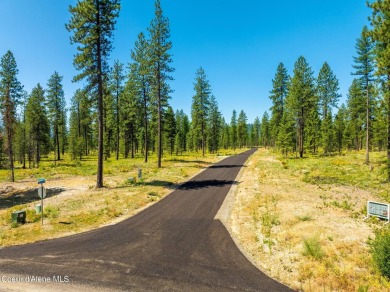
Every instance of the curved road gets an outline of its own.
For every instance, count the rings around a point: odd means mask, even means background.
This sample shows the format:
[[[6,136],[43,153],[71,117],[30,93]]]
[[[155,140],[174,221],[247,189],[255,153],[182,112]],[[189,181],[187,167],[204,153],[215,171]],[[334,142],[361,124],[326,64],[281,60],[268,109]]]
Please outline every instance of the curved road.
[[[70,288],[80,285],[85,288],[93,286],[98,289],[126,291],[283,291],[292,290],[266,276],[248,261],[235,245],[228,232],[221,222],[214,219],[237,175],[246,160],[256,149],[252,149],[242,154],[227,158],[205,170],[160,201],[136,215],[118,224],[77,235],[31,244],[0,249],[0,288],[2,275],[10,275],[14,274],[47,277],[51,278],[51,284],[60,289],[66,288],[65,284],[53,283],[53,276],[63,276],[56,281],[70,282]],[[45,284],[39,284],[38,287],[45,288]]]

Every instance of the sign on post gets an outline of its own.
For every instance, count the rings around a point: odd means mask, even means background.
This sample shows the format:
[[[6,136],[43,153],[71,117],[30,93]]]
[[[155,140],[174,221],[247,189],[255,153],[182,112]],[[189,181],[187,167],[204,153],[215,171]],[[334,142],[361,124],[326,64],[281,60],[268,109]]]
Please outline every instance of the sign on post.
[[[46,188],[42,186],[38,188],[38,196],[42,199],[44,199],[46,196]]]
[[[43,226],[43,213],[44,209],[43,204],[43,200],[46,196],[46,190],[43,185],[46,182],[44,178],[39,178],[38,180],[38,184],[40,184],[40,187],[38,189],[38,194],[41,199],[41,209],[42,207],[41,214],[41,222]]]
[[[367,217],[372,216],[387,220],[389,223],[390,219],[390,206],[389,204],[373,202],[374,201],[368,201],[367,204]]]

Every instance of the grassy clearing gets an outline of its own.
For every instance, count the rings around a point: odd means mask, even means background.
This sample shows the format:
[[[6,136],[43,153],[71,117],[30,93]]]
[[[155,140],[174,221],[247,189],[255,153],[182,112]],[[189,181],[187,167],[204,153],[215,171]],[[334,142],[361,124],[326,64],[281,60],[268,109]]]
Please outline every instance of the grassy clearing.
[[[286,159],[268,150],[261,149],[250,157],[236,192],[235,203],[231,215],[231,221],[233,234],[254,263],[266,273],[297,290],[306,291],[389,291],[390,282],[382,277],[373,263],[368,242],[374,237],[374,230],[378,228],[387,228],[382,221],[372,218],[365,220],[367,200],[389,202],[390,185],[385,182],[385,153],[371,153],[372,165],[364,165],[364,153],[350,153],[340,156],[313,156],[302,159],[291,158]]]
[[[225,151],[215,155],[208,155],[204,158],[197,154],[167,157],[163,161],[163,167],[158,170],[156,158],[152,156],[147,164],[143,163],[143,158],[139,157],[132,159],[109,159],[104,166],[104,177],[105,187],[101,189],[95,189],[96,171],[96,157],[90,157],[80,162],[72,162],[66,159],[59,162],[55,166],[51,160],[42,161],[40,169],[16,169],[17,183],[6,182],[8,175],[8,170],[0,170],[0,246],[6,246],[26,243],[78,233],[116,222],[132,216],[143,208],[158,201],[169,193],[180,183],[184,182],[201,170],[220,160],[222,155],[234,155],[234,151]],[[35,190],[38,177],[45,177],[47,182],[44,186],[48,189],[56,189],[60,190],[50,197],[45,199],[44,206],[44,226],[41,225],[41,215],[35,213],[35,205],[40,202]],[[11,224],[10,220],[12,212],[17,210],[27,210],[27,225]],[[24,204],[18,203],[24,199],[19,196],[27,193],[34,194],[33,199]],[[9,207],[4,203],[7,197],[15,195],[17,200],[7,200],[11,205],[16,202],[15,206]],[[138,179],[138,168],[142,168],[142,180]]]

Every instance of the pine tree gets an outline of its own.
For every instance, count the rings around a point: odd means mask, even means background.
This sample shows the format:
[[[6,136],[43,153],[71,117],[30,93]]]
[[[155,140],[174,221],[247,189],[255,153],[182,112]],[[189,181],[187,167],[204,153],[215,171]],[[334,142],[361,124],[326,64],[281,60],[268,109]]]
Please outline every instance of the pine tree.
[[[306,147],[310,149],[313,154],[316,154],[318,149],[321,142],[324,141],[323,137],[327,137],[331,134],[331,130],[329,127],[325,127],[324,122],[322,124],[319,116],[318,109],[316,101],[315,100],[312,107],[308,109],[305,130],[305,143]],[[330,111],[328,111],[327,114],[328,116]]]
[[[386,148],[387,132],[387,127],[386,110],[385,101],[381,98],[375,105],[373,109],[373,112],[375,112],[375,117],[372,122],[372,129],[373,134],[372,141],[373,145],[375,145],[378,150],[381,151]]]
[[[331,111],[327,111],[327,115],[323,121],[321,126],[322,132],[322,143],[324,150],[324,154],[328,154],[333,152],[334,144],[334,127],[333,123],[332,112]]]
[[[144,157],[144,161],[147,162],[148,161],[149,141],[149,121],[150,117],[151,97],[150,98],[151,92],[151,77],[152,71],[150,56],[148,55],[149,45],[148,41],[145,38],[144,34],[140,33],[138,36],[138,40],[136,41],[134,51],[131,52],[132,58],[136,64],[139,85],[142,104],[142,116],[143,120],[142,125],[143,125]]]
[[[261,125],[260,121],[258,117],[256,117],[254,122],[253,125],[253,131],[254,135],[253,140],[253,146],[257,147],[259,146],[260,138],[261,129]],[[273,137],[274,140],[275,138],[275,143],[277,137]],[[272,121],[272,118],[271,119]]]
[[[227,148],[231,147],[231,138],[230,136],[231,132],[230,125],[226,123],[225,119],[222,117],[221,123],[222,127],[221,138],[221,146],[225,149],[229,149]]]
[[[377,0],[372,3],[367,5],[372,9],[372,16],[370,19],[372,26],[372,30],[370,33],[371,38],[375,43],[375,57],[377,65],[377,74],[384,77],[383,89],[385,101],[387,109],[387,161],[388,181],[390,181],[390,53],[389,55],[390,47],[390,14],[388,13],[390,10],[390,0]]]
[[[351,86],[350,85],[349,92],[347,98],[347,111],[348,115],[345,136],[348,148],[353,148],[356,150],[361,150],[363,143],[364,130],[365,116],[365,99],[362,86],[360,80],[354,79]]]
[[[130,67],[128,79],[126,82],[124,91],[122,112],[121,112],[123,124],[125,140],[125,146],[124,155],[127,159],[129,151],[131,154],[131,158],[134,158],[135,148],[137,140],[137,129],[139,128],[139,124],[143,122],[143,104],[141,100],[142,95],[140,85],[140,79],[138,67],[136,63],[131,63]],[[145,143],[144,149],[149,146]],[[145,152],[147,156],[147,149]]]
[[[271,114],[272,116],[270,122],[270,133],[272,141],[271,144],[275,146],[276,139],[278,134],[279,128],[283,114],[283,112],[285,105],[285,100],[288,93],[288,87],[289,77],[286,69],[283,63],[280,63],[277,68],[277,71],[273,80],[272,79],[273,88],[270,92],[270,98],[274,104],[271,108]]]
[[[17,158],[22,165],[24,170],[26,167],[27,141],[26,132],[26,113],[25,115],[28,97],[28,93],[25,91],[23,91],[22,96],[20,103],[20,112],[17,124],[16,131],[16,148]]]
[[[310,109],[316,106],[316,100],[313,73],[306,60],[304,57],[299,57],[294,66],[294,73],[289,86],[289,92],[286,100],[286,104],[297,123],[297,140],[299,156],[302,158],[304,153],[305,137],[306,132],[305,129],[309,117]]]
[[[103,188],[103,152],[104,154],[103,143],[104,121],[103,119],[104,81],[108,72],[107,58],[112,50],[112,44],[111,40],[113,35],[114,27],[120,8],[119,0],[79,0],[74,7],[70,6],[69,10],[72,15],[70,22],[66,25],[67,31],[72,31],[71,42],[80,44],[78,47],[78,52],[74,59],[74,64],[77,70],[83,71],[80,74],[74,77],[74,81],[79,81],[86,78],[88,83],[87,89],[95,95],[97,100],[98,126],[98,155],[97,178],[96,188]]]
[[[176,132],[177,134],[175,115],[173,110],[171,106],[168,106],[166,111],[164,114],[164,129],[166,145],[166,148],[169,152],[172,156],[174,151]]]
[[[192,125],[195,136],[194,138],[198,136],[198,132],[199,133],[202,151],[202,155],[205,156],[206,144],[207,130],[207,126],[208,116],[210,104],[210,96],[211,92],[210,85],[204,70],[201,66],[197,71],[194,86],[195,94],[193,97],[191,112]]]
[[[81,161],[84,151],[84,143],[83,138],[81,132],[81,120],[80,101],[82,93],[80,90],[77,90],[75,94],[72,98],[70,111],[69,128],[69,151],[72,160],[76,160],[78,157]]]
[[[237,139],[237,114],[236,110],[233,110],[230,126],[230,134],[231,142],[230,144],[234,151],[236,149],[238,144]]]
[[[364,25],[361,36],[357,41],[356,44],[357,57],[353,57],[355,65],[353,66],[356,71],[352,74],[355,75],[360,76],[360,80],[364,89],[366,97],[366,158],[365,163],[369,164],[370,135],[370,117],[372,109],[371,93],[372,89],[372,83],[374,80],[374,75],[373,77],[375,67],[374,60],[374,44],[371,39],[368,28]]]
[[[175,117],[175,121],[177,130],[175,140],[175,151],[176,155],[177,155],[184,153],[182,152],[187,150],[187,135],[189,131],[190,126],[188,117],[184,112],[183,110],[179,110],[181,111],[176,111]]]
[[[174,79],[169,74],[174,71],[170,64],[172,61],[171,56],[169,52],[172,47],[172,43],[169,40],[170,36],[169,21],[167,17],[163,16],[163,12],[160,4],[160,0],[155,0],[155,17],[152,21],[149,29],[150,37],[150,43],[149,50],[150,62],[152,70],[152,77],[151,90],[153,101],[157,106],[156,108],[157,112],[157,124],[158,146],[157,151],[158,163],[158,167],[161,167],[162,149],[163,123],[162,119],[164,110],[168,105],[169,94],[171,90],[167,81]]]
[[[11,182],[15,182],[14,167],[14,154],[13,150],[14,130],[16,121],[15,117],[16,113],[16,108],[21,97],[22,93],[22,87],[17,78],[18,72],[16,61],[11,51],[7,51],[5,55],[1,58],[0,65],[0,111],[2,115],[5,132],[5,138],[10,170],[10,178]]]
[[[46,104],[48,111],[48,116],[50,124],[52,127],[52,133],[53,133],[55,161],[61,159],[60,142],[60,131],[64,124],[64,117],[66,114],[65,108],[66,106],[64,95],[63,87],[61,82],[63,77],[59,75],[58,71],[54,73],[50,78],[47,84],[46,99]]]
[[[343,148],[344,136],[346,125],[346,120],[347,110],[344,104],[342,104],[338,111],[338,112],[335,117],[334,125],[335,137],[335,144],[340,155],[341,153]]]
[[[115,145],[113,144],[114,140],[116,125],[115,126],[116,121],[115,112],[116,108],[114,95],[115,93],[109,90],[107,82],[105,82],[109,80],[105,80],[104,85],[103,115],[104,127],[103,137],[104,161],[111,157],[111,152],[115,150]]]
[[[124,89],[123,83],[125,78],[123,71],[123,64],[116,60],[113,67],[111,74],[111,91],[114,98],[114,106],[115,128],[115,144],[116,160],[120,159],[119,158],[120,146],[120,128],[121,120],[120,109],[122,105],[122,97]]]
[[[319,105],[320,113],[321,120],[325,120],[328,116],[328,112],[334,107],[336,107],[338,101],[341,96],[338,92],[339,90],[339,82],[337,78],[334,74],[327,62],[325,62],[321,68],[317,80],[317,93]]]
[[[264,112],[261,122],[260,131],[260,135],[261,143],[266,149],[269,145],[271,135],[270,130],[270,125],[269,116],[267,112]]]
[[[295,127],[295,122],[293,116],[293,115],[289,110],[289,108],[285,108],[280,125],[276,142],[277,147],[281,150],[283,155],[284,153],[287,158],[289,150],[294,151],[294,148],[296,144],[296,136],[293,134],[297,131],[294,131]]]
[[[29,145],[29,154],[30,152],[29,163],[33,160],[37,167],[39,167],[39,163],[41,159],[41,156],[48,153],[50,149],[50,129],[48,117],[45,106],[46,105],[44,91],[39,83],[33,89],[28,100],[26,108],[26,120]]]
[[[241,148],[247,146],[248,134],[247,117],[244,111],[242,110],[241,110],[238,117],[237,122],[237,136],[238,146]]]
[[[208,116],[209,116],[208,123],[208,144],[209,152],[211,153],[217,153],[220,147],[221,123],[221,115],[218,108],[218,104],[215,98],[216,97],[212,95],[210,99],[210,104]]]

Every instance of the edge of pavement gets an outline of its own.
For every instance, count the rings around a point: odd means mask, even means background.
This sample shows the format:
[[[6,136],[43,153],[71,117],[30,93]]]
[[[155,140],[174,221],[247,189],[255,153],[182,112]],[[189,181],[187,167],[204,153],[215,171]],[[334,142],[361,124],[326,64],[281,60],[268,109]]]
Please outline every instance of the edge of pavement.
[[[240,251],[252,264],[254,266],[266,275],[268,276],[266,272],[256,265],[254,260],[252,256],[245,250],[243,246],[233,232],[231,224],[231,214],[236,198],[237,188],[238,184],[233,184],[230,189],[223,202],[220,208],[214,218],[214,220],[218,220],[224,225],[235,244]],[[241,178],[245,170],[245,167],[241,167],[241,168],[234,181],[239,181]],[[248,161],[249,163],[250,157],[260,148],[257,148],[255,152],[251,154],[245,162],[243,166],[247,166]],[[290,288],[290,287],[276,279],[272,278],[275,281],[285,286]]]

